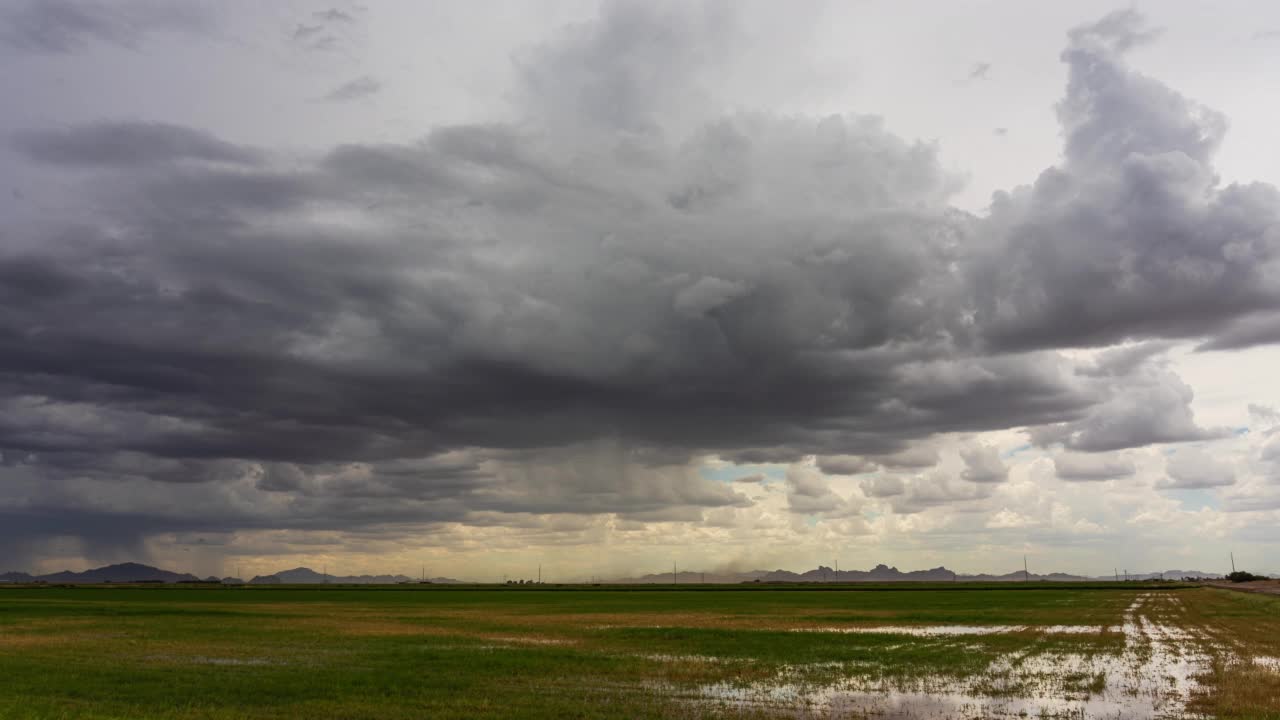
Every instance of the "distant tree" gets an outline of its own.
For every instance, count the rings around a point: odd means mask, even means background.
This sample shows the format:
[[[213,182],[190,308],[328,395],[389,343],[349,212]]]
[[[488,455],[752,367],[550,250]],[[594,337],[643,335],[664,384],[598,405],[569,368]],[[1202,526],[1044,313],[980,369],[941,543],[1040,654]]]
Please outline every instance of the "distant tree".
[[[1227,575],[1226,578],[1230,581],[1236,583],[1253,581],[1258,580],[1264,580],[1268,579],[1264,576],[1255,575],[1245,571],[1236,571]]]

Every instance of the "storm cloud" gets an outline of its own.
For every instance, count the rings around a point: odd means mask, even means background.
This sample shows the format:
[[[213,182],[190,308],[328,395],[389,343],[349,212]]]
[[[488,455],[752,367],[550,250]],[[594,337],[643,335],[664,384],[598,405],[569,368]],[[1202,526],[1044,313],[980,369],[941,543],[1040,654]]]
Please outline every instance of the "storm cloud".
[[[99,43],[135,49],[150,35],[161,32],[204,33],[211,29],[213,16],[197,3],[169,3],[146,0],[115,0],[108,2],[93,0],[18,0],[0,10],[0,41],[22,51],[38,53],[72,53]]]
[[[254,529],[349,530],[494,523],[542,515],[611,516],[622,522],[698,521],[707,512],[751,508],[771,484],[744,472],[727,484],[698,471],[708,457],[790,464],[781,487],[790,513],[834,520],[859,518],[864,498],[882,499],[899,514],[980,504],[1010,478],[998,448],[975,441],[959,450],[960,465],[940,467],[936,440],[944,435],[1024,430],[1033,444],[1056,451],[1056,475],[1071,482],[1129,477],[1134,466],[1096,453],[1227,437],[1195,419],[1192,388],[1160,359],[1174,341],[1192,340],[1206,350],[1269,342],[1280,310],[1280,192],[1266,183],[1220,185],[1213,164],[1226,119],[1128,66],[1125,53],[1151,39],[1140,16],[1127,10],[1070,31],[1062,56],[1069,78],[1057,112],[1064,140],[1062,162],[997,197],[983,216],[951,205],[962,180],[943,166],[936,145],[899,138],[876,115],[782,113],[763,107],[724,111],[712,81],[742,50],[731,6],[618,2],[518,56],[510,112],[487,121],[435,127],[413,142],[353,142],[312,151],[244,145],[202,128],[120,118],[12,133],[8,147],[31,168],[60,177],[69,210],[5,232],[0,261],[0,432],[8,489],[0,498],[0,523],[17,535],[84,535],[92,527],[135,544],[152,532]],[[153,28],[194,28],[195,19],[146,12],[150,25],[102,5],[64,2],[18,6],[22,48],[67,53],[93,41],[133,47]],[[1234,478],[1188,449],[1174,454],[1161,488],[1223,487]],[[329,92],[328,100],[360,100],[382,87],[367,75]],[[883,469],[893,473],[860,479],[857,493],[834,488],[828,479]],[[315,21],[346,24],[347,14],[317,10]]]

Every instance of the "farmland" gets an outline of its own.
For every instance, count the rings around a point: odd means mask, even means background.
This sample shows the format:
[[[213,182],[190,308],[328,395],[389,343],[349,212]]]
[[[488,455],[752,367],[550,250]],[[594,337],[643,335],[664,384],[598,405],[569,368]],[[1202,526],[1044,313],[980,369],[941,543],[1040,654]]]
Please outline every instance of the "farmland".
[[[410,586],[376,588],[310,587],[0,587],[0,718],[155,718],[792,717],[1175,717],[1280,718],[1280,598],[1212,588],[1166,584],[1042,585],[1023,586],[593,587],[506,588]]]

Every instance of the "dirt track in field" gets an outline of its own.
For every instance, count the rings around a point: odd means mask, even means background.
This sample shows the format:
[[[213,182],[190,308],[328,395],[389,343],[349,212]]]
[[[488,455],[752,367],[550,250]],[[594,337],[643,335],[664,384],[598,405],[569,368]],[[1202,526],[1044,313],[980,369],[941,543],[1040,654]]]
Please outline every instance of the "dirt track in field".
[[[1241,583],[1219,582],[1205,583],[1209,586],[1236,591],[1278,595],[1280,595],[1280,580],[1266,580],[1262,581],[1257,581]]]

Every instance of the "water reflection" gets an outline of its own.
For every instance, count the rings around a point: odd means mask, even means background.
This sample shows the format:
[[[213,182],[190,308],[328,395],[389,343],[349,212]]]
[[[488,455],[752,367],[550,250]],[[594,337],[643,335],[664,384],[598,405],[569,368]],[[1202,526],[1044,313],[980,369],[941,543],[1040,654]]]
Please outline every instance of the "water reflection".
[[[1181,605],[1178,597],[1141,595],[1126,609],[1120,629],[1125,638],[1121,652],[1078,653],[1040,652],[1033,648],[998,658],[982,672],[962,679],[928,678],[913,680],[888,680],[870,671],[822,684],[806,681],[806,667],[784,667],[772,681],[753,684],[716,683],[700,688],[697,695],[701,702],[741,709],[804,717],[939,718],[971,717],[984,718],[1045,717],[1060,718],[1121,718],[1139,720],[1197,717],[1186,706],[1198,686],[1196,677],[1206,671],[1211,658],[1199,647],[1203,638],[1190,631],[1159,621]],[[1100,626],[952,626],[890,627],[822,630],[832,632],[901,634],[928,637],[962,636],[1013,632],[1056,633],[1102,633]]]

